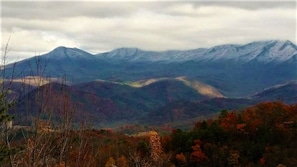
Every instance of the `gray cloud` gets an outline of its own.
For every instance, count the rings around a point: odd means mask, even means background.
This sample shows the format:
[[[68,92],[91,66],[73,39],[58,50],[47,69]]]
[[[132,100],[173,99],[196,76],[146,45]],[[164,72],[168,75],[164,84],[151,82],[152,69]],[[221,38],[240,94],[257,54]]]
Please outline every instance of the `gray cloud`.
[[[117,1],[113,2],[83,1],[31,1],[27,2],[17,1],[1,1],[2,21],[2,41],[6,41],[11,36],[10,47],[11,45],[13,57],[18,57],[20,59],[49,51],[60,45],[72,47],[78,47],[94,53],[108,51],[118,47],[137,47],[148,50],[189,49],[201,47],[209,47],[220,44],[229,43],[244,43],[256,40],[266,40],[273,39],[290,40],[296,43],[296,1],[290,1],[283,2],[277,1],[204,1],[196,2],[191,1],[135,2],[125,2]]]
[[[184,1],[162,2],[148,1],[144,2],[130,1],[126,2],[118,1],[113,1],[109,2],[103,1],[4,1],[1,3],[2,7],[2,16],[7,17],[21,18],[30,19],[58,19],[66,17],[75,17],[79,16],[94,17],[124,17],[129,15],[133,13],[137,10],[143,8],[154,11],[163,13],[168,8],[173,5],[182,5],[186,3],[191,5],[195,8],[206,6],[216,6],[236,8],[240,8],[248,10],[256,10],[276,8],[296,8],[296,1],[193,1]]]
[[[271,0],[257,1],[249,0],[251,1],[228,1],[225,0],[221,1],[212,1],[202,2],[198,2],[192,3],[196,6],[206,6],[204,5],[211,6],[217,6],[232,7],[244,9],[249,10],[259,10],[263,9],[280,8],[296,8],[296,1],[275,1]]]
[[[67,17],[79,17],[83,16],[88,17],[124,17],[129,15],[139,8],[161,7],[158,5],[154,5],[157,3],[151,2],[111,2],[89,1],[37,1],[28,2],[24,1],[4,1],[2,4],[2,15],[8,17],[20,18],[31,19],[47,19],[51,20],[54,19],[59,19]]]

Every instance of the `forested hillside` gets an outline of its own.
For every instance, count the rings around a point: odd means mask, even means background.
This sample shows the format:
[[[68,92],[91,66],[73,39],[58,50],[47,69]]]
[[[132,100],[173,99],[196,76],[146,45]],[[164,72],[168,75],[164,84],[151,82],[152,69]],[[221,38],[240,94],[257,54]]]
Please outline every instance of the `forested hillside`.
[[[132,126],[118,129],[108,129],[96,130],[88,126],[88,122],[81,122],[80,126],[76,129],[72,129],[72,124],[70,116],[65,113],[60,116],[62,122],[53,124],[49,119],[45,120],[41,118],[31,127],[17,127],[2,129],[6,132],[8,140],[1,140],[0,163],[2,167],[11,166],[21,166],[25,167],[40,166],[53,166],[57,167],[72,166],[111,166],[126,167],[130,166],[153,167],[165,167],[202,166],[206,167],[231,166],[256,167],[260,166],[271,167],[275,167],[281,164],[288,167],[292,167],[297,166],[297,105],[288,105],[278,102],[265,102],[240,110],[222,110],[220,114],[217,118],[210,119],[197,122],[193,126],[191,130],[171,129],[167,127],[145,127],[144,129],[138,129]],[[130,129],[129,134],[124,132]]]

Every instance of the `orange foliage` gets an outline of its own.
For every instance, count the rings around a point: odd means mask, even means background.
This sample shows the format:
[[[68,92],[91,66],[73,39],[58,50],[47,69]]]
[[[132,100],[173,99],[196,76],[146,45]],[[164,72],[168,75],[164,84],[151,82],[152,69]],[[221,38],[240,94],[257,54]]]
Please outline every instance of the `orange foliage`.
[[[119,158],[118,158],[117,162],[117,166],[120,167],[128,167],[129,165],[128,166],[128,161],[126,157],[123,155]]]
[[[264,165],[266,162],[266,160],[263,156],[259,161],[260,165]]]
[[[208,160],[208,158],[205,154],[200,151],[195,151],[191,153],[190,158],[191,162],[196,163],[198,163]]]
[[[270,128],[274,127],[283,128],[282,124],[284,124],[284,122],[288,122],[290,121],[297,120],[297,109],[296,105],[290,106],[288,106],[280,102],[264,102],[266,103],[261,103],[253,107],[250,107],[244,110],[242,116],[243,121],[248,125],[249,131],[256,131],[259,126],[261,126],[265,128]]]
[[[60,163],[55,165],[54,167],[65,167],[65,163],[63,162]]]
[[[153,161],[157,162],[159,159],[162,152],[163,152],[162,147],[160,140],[160,138],[157,132],[153,133],[151,134],[153,135],[151,135],[149,140],[151,152],[151,157],[153,160]]]
[[[236,114],[232,113],[227,113],[227,115],[225,117],[221,118],[220,119],[220,126],[225,130],[230,131],[234,131],[236,130],[237,120]]]
[[[115,161],[113,157],[109,157],[108,161],[106,162],[105,167],[111,167],[115,166]]]
[[[183,153],[179,153],[181,154],[176,154],[175,157],[178,162],[178,164],[182,165],[181,166],[186,164],[187,162],[186,158]]]
[[[200,163],[204,161],[208,160],[208,157],[202,152],[200,144],[201,146],[202,142],[201,140],[196,140],[194,141],[195,145],[191,147],[193,151],[190,155],[190,158],[191,162],[196,163]]]

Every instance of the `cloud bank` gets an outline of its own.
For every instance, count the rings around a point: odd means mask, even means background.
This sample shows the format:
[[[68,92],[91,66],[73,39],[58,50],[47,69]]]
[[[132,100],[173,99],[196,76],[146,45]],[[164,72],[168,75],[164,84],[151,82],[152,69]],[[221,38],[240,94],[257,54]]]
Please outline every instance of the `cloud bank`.
[[[147,50],[180,50],[204,47],[210,47],[216,45],[230,43],[242,44],[253,41],[278,39],[283,40],[290,40],[296,44],[296,1],[211,1],[207,2],[177,1],[164,1],[160,2],[154,1],[115,1],[111,2],[105,1],[1,1],[1,20],[2,46],[10,38],[9,44],[11,48],[11,59],[22,59],[47,52],[58,46],[77,47],[93,53],[98,53],[108,51],[120,47],[136,47]]]

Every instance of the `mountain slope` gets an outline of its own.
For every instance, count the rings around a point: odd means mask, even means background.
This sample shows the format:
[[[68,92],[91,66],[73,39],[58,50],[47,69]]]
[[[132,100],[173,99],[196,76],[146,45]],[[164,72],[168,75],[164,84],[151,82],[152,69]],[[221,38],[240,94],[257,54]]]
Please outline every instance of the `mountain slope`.
[[[141,81],[130,83],[120,83],[104,81],[96,81],[84,83],[72,86],[75,89],[84,91],[95,94],[97,96],[110,99],[115,102],[119,105],[136,109],[140,111],[147,111],[167,104],[173,101],[180,100],[198,100],[207,99],[215,97],[221,97],[223,96],[219,91],[212,87],[202,83],[204,89],[208,88],[217,93],[218,94],[213,94],[201,93],[194,88],[193,86],[185,84],[185,82],[191,82],[186,79],[181,80],[173,78],[160,78],[158,79],[150,79],[145,81]],[[140,83],[144,83],[141,86]],[[194,82],[199,82],[197,81],[191,81]]]
[[[273,86],[273,87],[268,88],[263,91],[252,96],[251,98],[256,100],[259,101],[282,101],[288,104],[293,104],[297,103],[297,81],[290,81],[292,82],[287,82],[283,84]]]
[[[54,112],[53,115],[59,115],[66,108],[77,115],[77,118],[84,118],[89,117],[94,119],[96,127],[105,124],[131,122],[139,120],[139,118],[144,117],[151,111],[175,101],[182,100],[200,100],[212,98],[213,97],[201,94],[181,81],[176,79],[164,79],[138,88],[130,86],[126,84],[104,81],[96,81],[68,86],[60,83],[54,82],[43,84],[40,87],[32,86],[31,90],[18,95],[18,100],[12,114],[17,115],[16,117],[22,119],[16,119],[16,123],[28,123],[31,117],[38,115],[39,112],[46,113],[41,117],[47,117],[48,112]],[[23,90],[13,89],[14,93]],[[21,82],[15,82],[21,84]]]
[[[233,59],[235,61],[239,63],[244,63],[255,60],[267,63],[272,62],[281,63],[289,60],[297,55],[297,48],[292,42],[288,41],[278,41],[274,40],[272,41],[268,41],[254,42],[244,45],[238,45],[230,44],[215,46],[208,49],[202,48],[184,51],[175,51],[173,50],[161,52],[147,51],[135,48],[121,48],[113,50],[113,51],[96,55],[112,60],[117,61],[140,62],[148,61],[153,62],[161,61],[166,62],[184,62],[192,60],[195,61],[209,62],[212,61],[229,60]]]
[[[53,119],[59,120],[65,111],[67,111],[75,115],[75,123],[86,120],[95,127],[107,127],[142,122],[151,125],[157,125],[171,123],[176,124],[194,121],[203,118],[212,116],[224,109],[232,110],[233,109],[239,109],[265,101],[269,101],[282,100],[287,103],[296,103],[297,99],[296,92],[296,82],[292,82],[271,88],[267,89],[260,93],[249,98],[212,98],[200,94],[194,89],[188,86],[178,79],[162,79],[137,88],[124,84],[105,82],[107,81],[97,81],[69,86],[58,83],[49,83],[21,94],[16,104],[10,114],[15,115],[15,124],[30,124],[32,117],[38,116],[38,113],[42,113],[41,117],[47,119],[51,114]]]
[[[74,116],[74,122],[79,123],[79,122],[88,120],[90,124],[94,123],[93,125],[98,127],[102,124],[112,123],[116,121],[123,122],[129,118],[129,121],[132,121],[136,113],[126,108],[121,107],[116,105],[115,102],[107,98],[103,98],[95,95],[95,94],[83,91],[76,90],[71,87],[57,83],[50,83],[35,89],[19,99],[13,109],[10,113],[16,116],[15,123],[18,124],[30,124],[32,118],[36,117],[40,114],[41,119],[48,119],[52,117],[53,119],[58,121],[63,115],[66,111],[70,116]]]
[[[61,78],[66,77],[70,82],[74,82],[90,80],[94,80],[97,76],[98,72],[103,70],[107,64],[107,63],[91,54],[79,49],[75,48],[58,47],[52,51],[46,54],[34,57],[20,61],[15,64],[11,64],[6,66],[6,74],[9,76],[14,75],[15,78],[22,78],[26,76],[39,76],[47,78],[47,77],[52,78]]]
[[[38,76],[59,78],[66,77],[67,80],[75,84],[92,81],[99,79],[120,82],[128,81],[130,82],[149,79],[150,78],[175,78],[181,76],[192,78],[220,90],[224,96],[231,97],[242,97],[250,95],[260,91],[265,88],[291,80],[297,79],[297,47],[289,41],[262,41],[260,42],[254,42],[244,45],[222,45],[209,48],[200,48],[192,50],[182,51],[167,51],[161,52],[145,51],[135,48],[124,48],[116,49],[110,52],[94,55],[75,48],[58,47],[51,52],[47,54],[24,60],[13,65],[6,66],[6,74],[10,76],[13,72],[16,78],[21,78],[25,76]]]
[[[135,87],[142,87],[147,86],[154,83],[162,81],[170,80],[174,81],[179,81],[183,83],[185,85],[195,90],[200,94],[210,98],[219,97],[224,97],[218,90],[211,86],[204,83],[200,82],[199,81],[190,79],[186,77],[180,76],[182,77],[170,78],[154,78],[146,80],[142,80],[134,82],[129,83],[130,86]]]
[[[232,110],[236,109],[240,109],[256,104],[257,102],[251,99],[237,99],[216,98],[207,100],[199,101],[178,101],[159,108],[151,112],[147,117],[143,118],[143,122],[154,125],[170,124],[175,125],[181,124],[190,125],[198,120],[209,118],[218,114],[221,110],[225,109]]]
[[[297,104],[297,81],[291,81],[282,84],[267,88],[260,92],[250,97],[246,98],[214,98],[206,100],[198,101],[177,101],[169,104],[165,106],[151,112],[148,117],[144,118],[144,122],[151,124],[166,124],[170,123],[176,125],[180,124],[183,125],[189,125],[193,123],[199,119],[204,119],[218,114],[221,110],[225,109],[230,110],[237,110],[263,102],[272,101],[280,101],[286,104]]]

